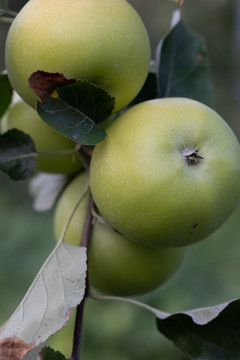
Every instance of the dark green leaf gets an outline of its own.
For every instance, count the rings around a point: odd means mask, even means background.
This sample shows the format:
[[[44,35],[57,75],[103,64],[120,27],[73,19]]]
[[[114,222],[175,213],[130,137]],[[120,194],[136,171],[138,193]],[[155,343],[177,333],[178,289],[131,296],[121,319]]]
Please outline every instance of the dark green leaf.
[[[213,87],[211,78],[209,61],[205,41],[200,35],[186,27],[181,20],[169,33],[158,46],[157,53],[157,59],[158,97],[185,97],[197,100],[213,108],[214,104]]]
[[[0,8],[6,10],[8,7],[8,0],[0,0]]]
[[[229,302],[215,306],[205,308],[201,308],[188,311],[167,316],[157,316],[157,326],[160,332],[173,341],[178,348],[189,356],[194,359],[209,360],[240,360],[240,300],[234,300]]]
[[[8,79],[8,76],[6,75],[0,74],[0,118],[1,118],[3,114],[4,114],[11,102],[12,98],[12,88]]]
[[[131,103],[130,106],[132,106],[138,103],[152,99],[157,97],[157,81],[156,74],[153,72],[149,72],[148,76],[146,80],[142,89]]]
[[[114,107],[114,99],[103,89],[87,81],[77,81],[73,84],[57,88],[58,98],[51,97],[46,99],[43,103],[38,102],[37,109],[40,116],[47,124],[63,135],[81,144],[88,145],[94,145],[104,140],[106,133],[103,129],[99,128],[96,123],[100,122],[107,118],[111,113]]]
[[[0,169],[4,172],[8,174],[11,179],[16,180],[21,180],[26,178],[30,176],[34,171],[36,164],[36,152],[34,144],[30,136],[21,131],[16,129],[12,129],[0,136]]]
[[[98,86],[88,81],[84,80],[80,80],[72,84],[57,88],[58,97],[74,108],[79,110],[87,116],[96,123],[100,122],[104,120],[109,116],[110,116],[114,108],[115,102],[114,98],[108,94],[105,90]]]
[[[106,135],[105,131],[100,129],[90,118],[80,111],[70,106],[66,103],[60,99],[53,98],[49,98],[44,101],[44,104],[38,103],[37,108],[38,113],[43,120],[50,126],[61,134],[69,138],[78,143],[86,145],[94,145],[100,142],[104,139]]]
[[[41,360],[67,360],[64,355],[63,355],[58,351],[56,351],[49,347],[44,347],[41,353]]]

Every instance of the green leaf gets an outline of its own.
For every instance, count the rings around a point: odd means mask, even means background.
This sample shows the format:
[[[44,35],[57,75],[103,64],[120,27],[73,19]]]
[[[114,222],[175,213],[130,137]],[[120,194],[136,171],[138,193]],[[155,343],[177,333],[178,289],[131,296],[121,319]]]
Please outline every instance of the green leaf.
[[[211,107],[214,106],[213,86],[210,71],[210,66],[205,41],[200,35],[190,29],[180,20],[170,31],[166,37],[161,41],[158,47],[156,56],[157,60],[157,77],[158,97],[185,97],[197,100]]]
[[[48,98],[42,103],[38,102],[37,106],[37,110],[42,119],[50,126],[61,134],[69,138],[78,143],[86,145],[94,145],[104,140],[106,133],[103,129],[99,128],[96,123],[100,122],[107,118],[111,113],[114,107],[114,99],[103,89],[87,81],[80,80],[75,82],[74,84],[63,86],[56,89],[59,98],[52,97]]]
[[[8,6],[8,0],[0,0],[0,8],[6,10],[7,10]]]
[[[1,118],[9,106],[11,102],[12,98],[13,91],[11,86],[7,75],[0,74],[0,114],[0,118]]]
[[[56,351],[49,347],[44,347],[41,353],[41,360],[67,360],[63,354],[62,354],[58,351]]]
[[[96,123],[100,122],[104,120],[109,116],[110,116],[114,108],[115,102],[114,98],[107,93],[104,89],[88,81],[84,80],[79,80],[73,84],[64,86],[57,89],[58,94],[60,99],[64,100],[68,104],[75,108],[80,110],[90,118]]]
[[[218,359],[225,360],[236,360],[240,359],[240,300],[234,300],[222,304],[210,307],[196,309],[167,316],[161,316],[156,313],[158,330],[175,343],[178,348],[193,359],[210,360],[214,360]]]
[[[157,97],[157,82],[156,73],[151,71],[150,71],[144,84],[144,85],[141,90],[135,98],[131,103],[130,106],[132,106],[141,102],[149,100]]]
[[[14,180],[21,180],[26,178],[33,174],[36,164],[36,152],[34,143],[30,136],[21,131],[16,129],[12,129],[0,136],[0,168],[3,172],[7,173],[10,178]]]

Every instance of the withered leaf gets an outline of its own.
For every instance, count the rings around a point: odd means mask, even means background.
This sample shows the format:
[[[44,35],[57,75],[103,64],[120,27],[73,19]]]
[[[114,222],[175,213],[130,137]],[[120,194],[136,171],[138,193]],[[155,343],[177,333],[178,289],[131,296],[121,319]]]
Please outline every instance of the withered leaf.
[[[28,80],[29,82],[30,87],[33,91],[39,98],[42,103],[46,97],[47,98],[51,96],[55,88],[63,86],[72,84],[77,80],[73,79],[68,79],[61,73],[55,72],[57,73],[51,73],[39,70],[33,73]]]
[[[65,242],[61,238],[41,268],[21,302],[13,314],[4,324],[0,329],[0,360],[22,360],[23,356],[31,350],[43,343],[52,335],[61,329],[67,324],[71,312],[77,305],[81,303],[85,293],[86,266],[86,248],[72,245]]]
[[[4,339],[0,341],[0,359],[3,360],[21,360],[24,355],[35,347],[35,345],[33,344],[28,344],[15,337],[10,337]]]

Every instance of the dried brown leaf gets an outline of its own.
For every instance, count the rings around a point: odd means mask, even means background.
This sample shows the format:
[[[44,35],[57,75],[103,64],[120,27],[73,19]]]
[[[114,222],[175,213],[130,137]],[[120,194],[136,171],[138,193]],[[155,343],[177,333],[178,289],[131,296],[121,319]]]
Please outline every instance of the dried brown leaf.
[[[51,96],[53,92],[57,87],[61,87],[61,86],[73,84],[76,80],[74,79],[66,79],[64,75],[61,73],[51,73],[43,71],[36,71],[31,75],[29,79],[29,83],[30,87],[33,91],[39,98],[42,103],[46,97],[47,98]]]
[[[3,360],[21,360],[24,355],[35,347],[35,344],[28,344],[22,341],[15,337],[10,337],[4,339],[0,341],[0,359]]]

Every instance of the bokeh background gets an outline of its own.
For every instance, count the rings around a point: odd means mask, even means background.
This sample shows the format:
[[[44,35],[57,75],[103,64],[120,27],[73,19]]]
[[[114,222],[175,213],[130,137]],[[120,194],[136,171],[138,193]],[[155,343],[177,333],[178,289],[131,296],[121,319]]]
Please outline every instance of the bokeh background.
[[[0,324],[4,322],[16,308],[43,262],[55,244],[52,227],[53,211],[38,213],[32,209],[32,200],[28,193],[28,181],[12,182],[5,174],[0,174]],[[240,283],[239,279],[240,263],[240,231],[239,226],[240,206],[226,223],[210,237],[199,243],[188,248],[184,261],[176,274],[160,288],[147,295],[136,298],[167,312],[180,311],[196,307],[214,305],[240,296]],[[154,318],[151,314],[127,304],[112,302],[99,302],[88,299],[84,316],[84,329],[82,355],[86,360],[157,360],[161,359],[172,360],[183,360],[187,357],[181,354],[172,343],[157,332]],[[186,0],[182,9],[182,18],[187,25],[205,37],[212,66],[212,75],[216,93],[216,111],[227,121],[240,140],[240,0]],[[168,31],[172,13],[178,6],[167,0],[131,0],[130,2],[140,14],[150,35],[153,57],[158,40]],[[72,335],[73,316],[69,324],[60,332],[52,337],[50,341],[51,345],[63,351],[66,356],[70,355]],[[0,23],[0,70],[4,70],[4,46],[9,24]],[[26,1],[20,0],[12,0],[8,2],[12,10],[19,10]]]

